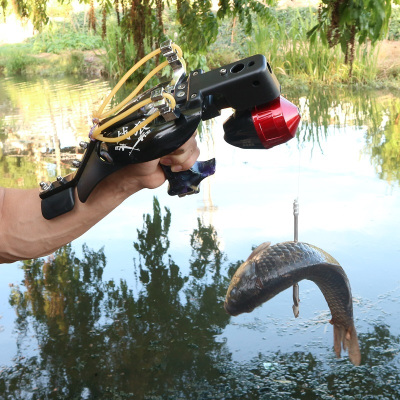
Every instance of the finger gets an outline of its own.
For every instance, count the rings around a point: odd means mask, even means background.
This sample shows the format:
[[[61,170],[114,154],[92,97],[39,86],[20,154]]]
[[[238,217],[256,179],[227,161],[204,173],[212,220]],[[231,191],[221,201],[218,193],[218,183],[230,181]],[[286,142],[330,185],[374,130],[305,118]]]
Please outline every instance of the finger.
[[[199,157],[200,151],[198,147],[196,145],[196,148],[189,151],[179,156],[174,156],[173,163],[171,166],[171,171],[173,172],[177,172],[187,170],[191,168]]]
[[[199,155],[200,151],[196,143],[196,146],[192,146],[183,153],[178,155],[169,155],[159,160],[161,164],[170,166],[172,171],[175,172],[182,170],[186,170],[192,167]]]
[[[183,144],[183,145],[173,152],[172,151],[171,155],[180,155],[190,150],[192,147],[193,149],[197,147],[196,134],[197,136],[197,130],[196,130],[187,142]]]
[[[172,153],[160,159],[160,164],[171,166],[171,171],[176,172],[182,170],[186,170],[191,168],[197,159],[200,153],[195,136],[196,132],[183,146],[176,150]]]

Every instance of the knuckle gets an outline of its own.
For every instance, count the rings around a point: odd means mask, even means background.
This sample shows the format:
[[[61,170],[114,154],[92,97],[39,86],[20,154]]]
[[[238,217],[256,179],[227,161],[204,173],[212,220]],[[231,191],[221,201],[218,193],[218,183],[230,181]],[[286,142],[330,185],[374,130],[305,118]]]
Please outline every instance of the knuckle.
[[[182,148],[179,148],[170,154],[175,155],[179,155],[184,153],[185,151],[185,149],[181,147]]]

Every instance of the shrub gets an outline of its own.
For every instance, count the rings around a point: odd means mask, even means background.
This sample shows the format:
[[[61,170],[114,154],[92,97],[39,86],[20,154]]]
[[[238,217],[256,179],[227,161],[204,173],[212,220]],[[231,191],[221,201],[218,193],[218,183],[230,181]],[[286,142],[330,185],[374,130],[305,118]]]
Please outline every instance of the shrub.
[[[101,36],[88,31],[83,28],[74,30],[71,24],[64,22],[52,22],[40,33],[39,33],[27,41],[32,45],[32,51],[35,53],[45,52],[59,54],[66,50],[87,50],[96,49],[102,47],[102,43]]]
[[[396,7],[396,8],[392,7],[392,15],[390,21],[389,27],[388,38],[390,40],[400,40],[400,7]]]
[[[274,69],[275,74],[284,76],[299,77],[309,82],[314,81],[323,81],[327,83],[349,81],[349,66],[344,64],[344,56],[339,47],[328,48],[319,37],[315,36],[310,40],[306,34],[317,22],[317,11],[311,8],[299,9],[288,8],[280,11],[275,11],[272,17],[267,20],[258,19],[252,35],[248,40],[248,54],[260,53],[265,55]],[[374,55],[374,49],[369,46],[357,46],[351,80],[355,82],[368,82],[374,79],[377,73],[376,62]]]
[[[7,57],[5,64],[5,70],[8,75],[21,75],[26,74],[28,69],[34,65],[37,64],[37,60],[33,57],[27,54],[16,51],[11,57]]]

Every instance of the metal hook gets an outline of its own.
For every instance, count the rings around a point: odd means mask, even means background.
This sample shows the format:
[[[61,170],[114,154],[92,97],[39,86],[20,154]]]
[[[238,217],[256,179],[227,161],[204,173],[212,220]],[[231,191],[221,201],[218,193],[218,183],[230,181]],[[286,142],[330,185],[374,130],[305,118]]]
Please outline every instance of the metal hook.
[[[293,203],[293,207],[294,223],[294,242],[297,243],[298,241],[298,224],[299,206],[298,199],[296,198]]]
[[[299,304],[300,300],[299,295],[299,286],[296,282],[293,286],[293,305],[292,307],[294,316],[296,319],[299,315]],[[297,243],[298,241],[298,224],[299,206],[298,199],[296,198],[293,203],[294,226],[294,242]]]
[[[295,283],[293,286],[293,305],[292,307],[294,316],[296,319],[299,315],[299,304],[300,300],[299,295],[299,287],[298,283]]]

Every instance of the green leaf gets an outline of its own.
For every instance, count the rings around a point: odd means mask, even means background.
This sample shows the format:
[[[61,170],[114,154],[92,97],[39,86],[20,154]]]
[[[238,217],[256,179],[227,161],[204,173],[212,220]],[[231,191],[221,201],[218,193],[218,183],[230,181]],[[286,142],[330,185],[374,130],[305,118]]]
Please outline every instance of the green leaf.
[[[309,30],[306,35],[309,40],[312,36],[315,37],[316,35],[317,30],[321,28],[322,23],[323,22],[319,23]]]

